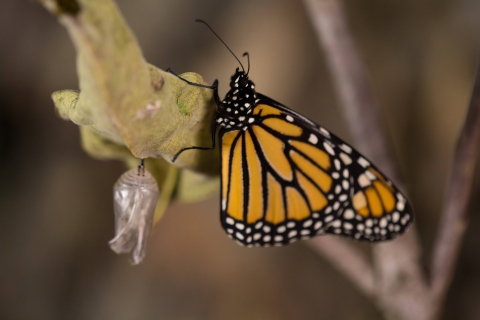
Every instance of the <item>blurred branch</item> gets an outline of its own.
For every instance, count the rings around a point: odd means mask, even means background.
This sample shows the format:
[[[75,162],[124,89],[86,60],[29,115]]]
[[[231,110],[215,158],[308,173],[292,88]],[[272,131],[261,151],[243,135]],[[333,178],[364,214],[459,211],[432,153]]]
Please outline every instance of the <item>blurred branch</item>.
[[[386,139],[385,131],[379,117],[378,112],[367,74],[358,54],[339,0],[304,0],[309,15],[317,32],[317,36],[325,55],[327,63],[336,85],[337,95],[339,99],[357,148],[374,160],[377,165],[395,182],[400,182],[398,171],[390,151],[390,145]]]
[[[326,257],[356,285],[362,290],[365,295],[370,296],[374,296],[375,287],[374,274],[371,266],[364,255],[356,248],[352,244],[348,243],[342,239],[333,237],[318,237],[308,241],[308,244],[315,250]]]
[[[466,119],[456,148],[451,180],[446,198],[439,229],[437,240],[435,244],[431,269],[432,271],[432,277],[431,281],[433,298],[435,299],[435,304],[439,306],[443,305],[447,290],[451,282],[464,235],[467,225],[467,211],[473,183],[475,166],[478,159],[478,155],[480,151],[480,63],[477,69],[476,78]]]
[[[398,184],[400,184],[400,176],[390,151],[390,146],[387,141],[385,131],[379,118],[378,111],[366,71],[359,57],[341,5],[340,0],[304,0],[305,4],[317,34],[318,39],[324,51],[329,68],[335,81],[338,95],[357,148],[368,156]],[[401,319],[429,319],[430,314],[426,295],[427,287],[419,263],[420,250],[415,230],[409,232],[392,242],[373,246],[373,250],[377,284],[377,302],[384,311],[386,316]],[[324,248],[320,251],[325,255],[331,256]],[[340,254],[336,259],[345,259]]]

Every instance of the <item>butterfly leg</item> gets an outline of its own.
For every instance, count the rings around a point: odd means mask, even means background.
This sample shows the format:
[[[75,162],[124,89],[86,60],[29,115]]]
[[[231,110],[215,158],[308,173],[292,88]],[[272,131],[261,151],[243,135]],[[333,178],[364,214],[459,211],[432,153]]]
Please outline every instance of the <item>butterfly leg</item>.
[[[211,131],[212,137],[212,146],[210,147],[198,147],[196,146],[184,148],[179,151],[172,159],[172,162],[176,162],[175,161],[181,153],[187,150],[211,150],[215,149],[215,145],[216,129],[217,124],[215,122],[214,125],[212,127],[212,133]]]
[[[210,86],[191,82],[183,78],[177,74],[170,68],[169,67],[166,71],[174,75],[180,79],[184,81],[190,85],[195,86],[206,88],[215,90],[214,91],[214,97],[215,103],[219,106],[221,102],[218,93],[218,80],[215,80],[214,83]],[[215,149],[216,126],[216,122],[212,127],[212,146],[210,147],[199,147],[195,146],[181,149],[172,159],[172,162],[176,162],[175,161],[181,153],[187,150],[211,150]]]
[[[214,99],[217,105],[218,106],[219,106],[221,102],[219,97],[218,90],[218,80],[216,79],[211,86],[201,84],[192,82],[185,79],[180,76],[176,73],[170,68],[169,67],[166,71],[174,75],[183,81],[189,84],[189,85],[201,87],[211,89],[215,90],[214,91]]]
[[[218,86],[218,82],[216,79],[214,82],[211,86],[206,85],[192,82],[183,78],[172,70],[171,68],[168,68],[166,71],[176,76],[176,77],[189,84],[189,85],[201,87],[210,89],[217,90]]]

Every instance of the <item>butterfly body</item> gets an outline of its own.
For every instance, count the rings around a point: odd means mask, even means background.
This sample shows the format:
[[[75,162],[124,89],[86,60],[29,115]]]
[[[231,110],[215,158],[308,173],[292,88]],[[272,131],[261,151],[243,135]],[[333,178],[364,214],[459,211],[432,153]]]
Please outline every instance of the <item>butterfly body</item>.
[[[324,128],[273,100],[255,91],[255,86],[246,73],[237,69],[230,82],[230,90],[221,102],[216,91],[217,112],[216,124],[220,126],[219,135],[222,161],[221,176],[221,222],[228,235],[242,245],[251,246],[280,246],[321,234],[335,234],[350,237],[357,240],[376,241],[390,240],[403,233],[412,221],[412,211],[404,196],[380,171],[358,152]]]
[[[256,97],[255,86],[251,80],[249,80],[247,76],[237,68],[236,72],[232,78],[230,85],[231,88],[223,101],[216,103],[218,104],[216,122],[222,127],[223,131],[230,129],[234,129],[248,124],[251,118],[251,114],[255,104]]]

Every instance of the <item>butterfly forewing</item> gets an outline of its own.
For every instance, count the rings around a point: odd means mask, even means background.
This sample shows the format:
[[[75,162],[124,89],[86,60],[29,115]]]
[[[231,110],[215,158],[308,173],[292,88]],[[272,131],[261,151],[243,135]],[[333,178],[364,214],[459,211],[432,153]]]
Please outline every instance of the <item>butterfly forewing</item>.
[[[267,97],[258,94],[259,98],[249,117],[248,125],[240,129],[222,128],[220,132],[222,165],[221,222],[230,237],[247,246],[256,245],[265,246],[282,245],[320,234],[329,233],[347,236],[360,240],[375,241],[389,240],[402,233],[412,220],[410,207],[398,189],[367,160],[351,147],[325,129]]]

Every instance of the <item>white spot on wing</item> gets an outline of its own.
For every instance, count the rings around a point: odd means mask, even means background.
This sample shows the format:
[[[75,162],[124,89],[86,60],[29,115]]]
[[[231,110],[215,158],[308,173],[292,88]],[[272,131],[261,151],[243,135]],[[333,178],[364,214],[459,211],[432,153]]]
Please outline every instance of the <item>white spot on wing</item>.
[[[322,224],[322,223],[321,221],[317,221],[314,226],[314,229],[317,230],[321,228]]]
[[[330,133],[325,129],[321,127],[320,130],[321,133],[325,136],[329,138],[330,138]]]
[[[343,213],[344,218],[348,220],[353,219],[355,215],[352,209],[347,209],[346,211],[345,209],[344,215]]]
[[[370,180],[363,174],[361,174],[358,179],[358,182],[361,187],[366,187],[370,185]]]
[[[341,144],[343,145],[340,145],[340,148],[344,150],[345,152],[350,153],[351,153],[352,149],[351,147],[345,144]]]
[[[400,218],[400,214],[399,213],[395,211],[392,215],[392,220],[395,224],[396,223],[398,222]]]
[[[312,225],[313,221],[310,219],[308,220],[307,220],[303,223],[303,227],[306,228],[310,227]]]
[[[334,155],[335,155],[335,153],[333,149],[328,143],[324,142],[323,145],[325,149],[329,154]]]
[[[334,163],[336,170],[340,170],[341,166],[340,162],[337,158],[336,160],[335,158]]]
[[[337,185],[335,188],[335,193],[338,194],[342,191],[340,190],[342,190],[340,185]]]
[[[310,134],[308,141],[313,144],[316,144],[318,141],[317,135],[316,137],[314,134]]]
[[[347,165],[351,164],[352,162],[351,158],[347,155],[344,153],[340,153],[340,157],[343,162]]]
[[[375,180],[376,178],[376,177],[371,171],[367,170],[366,169],[365,173],[370,180]]]
[[[289,115],[287,115],[286,118],[287,121],[292,122],[294,121],[293,117],[292,117]]]
[[[367,160],[362,157],[360,157],[357,161],[359,164],[365,168],[369,166],[370,164]]]
[[[333,206],[333,210],[335,210],[335,211],[339,209],[340,205],[340,203],[339,202],[335,202]]]
[[[380,219],[379,226],[382,228],[386,228],[386,227],[388,223],[388,222],[385,218],[381,218],[383,219]]]

